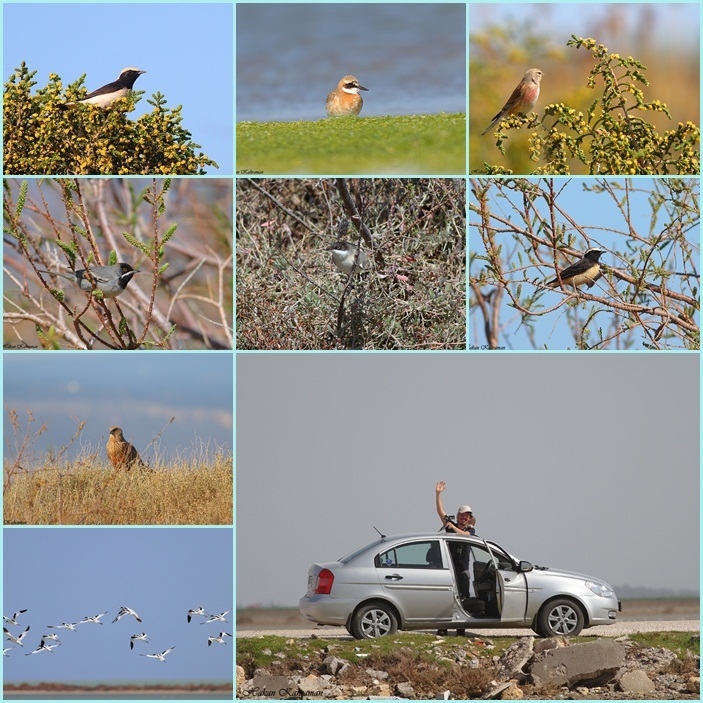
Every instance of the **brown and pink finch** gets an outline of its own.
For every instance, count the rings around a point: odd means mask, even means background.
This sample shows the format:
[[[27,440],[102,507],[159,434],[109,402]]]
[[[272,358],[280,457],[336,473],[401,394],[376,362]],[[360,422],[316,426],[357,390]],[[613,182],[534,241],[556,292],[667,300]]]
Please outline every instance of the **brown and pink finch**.
[[[537,101],[540,91],[540,84],[543,74],[541,70],[533,68],[526,72],[521,81],[515,89],[508,100],[498,114],[495,115],[490,124],[481,134],[482,137],[504,118],[511,115],[518,114],[526,114],[532,110]]]

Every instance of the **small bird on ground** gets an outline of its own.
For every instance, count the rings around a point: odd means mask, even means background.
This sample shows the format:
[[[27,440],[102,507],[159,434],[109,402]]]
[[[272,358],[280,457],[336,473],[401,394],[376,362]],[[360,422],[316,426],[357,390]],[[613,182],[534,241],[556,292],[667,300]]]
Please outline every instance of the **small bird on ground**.
[[[561,283],[565,286],[569,285],[575,288],[584,284],[591,288],[602,275],[599,260],[604,251],[598,248],[591,248],[586,251],[583,257],[560,272],[559,277],[555,278],[545,285],[552,287],[559,287],[559,278],[561,278]]]
[[[358,91],[368,91],[368,89],[360,85],[356,77],[352,75],[346,75],[339,82],[336,88],[328,94],[326,101],[326,112],[329,117],[337,117],[344,116],[359,115],[363,105],[363,100]]]
[[[88,104],[97,106],[103,108],[107,108],[118,99],[126,97],[133,86],[137,78],[147,72],[133,67],[129,67],[122,70],[117,80],[107,84],[90,93],[84,98],[75,102],[66,103],[60,106],[63,109],[72,108],[79,104]]]
[[[122,262],[113,265],[93,267],[87,270],[83,269],[71,273],[53,272],[37,269],[41,273],[61,276],[77,283],[84,292],[91,293],[96,290],[100,290],[105,298],[113,298],[118,296],[124,291],[134,275],[140,272],[127,263]]]
[[[521,81],[515,89],[508,100],[503,107],[494,117],[489,125],[481,134],[482,137],[505,117],[516,114],[527,114],[534,106],[539,96],[541,80],[543,76],[543,72],[535,67],[526,72]]]
[[[119,470],[129,470],[133,468],[147,468],[133,445],[126,441],[123,435],[122,429],[118,427],[110,427],[110,436],[106,445],[106,452],[109,459],[113,466]]]

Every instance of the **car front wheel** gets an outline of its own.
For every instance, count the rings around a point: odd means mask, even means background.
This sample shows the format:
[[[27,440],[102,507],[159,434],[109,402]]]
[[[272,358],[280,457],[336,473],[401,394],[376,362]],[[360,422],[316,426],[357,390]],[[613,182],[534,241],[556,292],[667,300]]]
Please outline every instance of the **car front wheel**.
[[[369,603],[359,608],[353,616],[351,622],[350,631],[353,636],[358,639],[373,639],[384,636],[393,634],[397,631],[398,624],[396,616],[388,606],[380,603]]]
[[[570,599],[557,599],[543,606],[538,615],[535,628],[538,634],[543,637],[562,636],[576,636],[582,631],[585,621],[581,608]]]

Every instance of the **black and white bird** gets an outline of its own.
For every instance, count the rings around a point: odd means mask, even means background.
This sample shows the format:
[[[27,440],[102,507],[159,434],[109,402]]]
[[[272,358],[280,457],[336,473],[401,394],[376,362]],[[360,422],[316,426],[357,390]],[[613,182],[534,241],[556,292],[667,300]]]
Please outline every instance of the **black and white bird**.
[[[42,641],[47,640],[51,640],[55,641],[60,645],[61,643],[57,634],[53,633],[51,634],[46,634],[42,636]]]
[[[560,278],[563,286],[572,286],[575,288],[582,285],[587,285],[590,289],[602,275],[599,260],[600,256],[605,253],[604,250],[597,248],[590,248],[585,253],[583,257],[560,272],[558,277],[545,284],[550,287],[558,287]]]
[[[165,658],[168,653],[172,651],[176,647],[174,646],[166,650],[159,654],[140,654],[140,656],[144,656],[146,657],[158,659],[160,661],[165,663]]]
[[[342,240],[334,242],[326,250],[331,251],[333,263],[346,276],[363,272],[367,268],[368,260],[367,254],[355,245],[345,241]]]
[[[25,656],[29,656],[43,652],[53,653],[53,649],[60,645],[52,645],[46,644],[44,640],[42,639],[39,646],[33,651],[29,653],[25,654]]]
[[[90,623],[90,622],[98,624],[103,624],[100,619],[107,614],[107,611],[95,616],[87,616],[77,624]]]
[[[77,632],[76,627],[79,623],[62,623],[61,625],[55,626],[47,626],[48,628],[57,629],[63,628]]]
[[[218,615],[209,615],[208,617],[209,619],[200,624],[205,624],[217,621],[227,622],[225,616],[232,610],[228,610]]]
[[[187,622],[190,623],[192,616],[197,615],[206,616],[204,617],[209,617],[203,607],[199,607],[196,609],[190,609],[187,614]]]
[[[139,616],[135,611],[128,607],[121,607],[116,618],[112,622],[116,622],[126,615],[132,615],[139,622],[143,622]]]
[[[208,638],[208,646],[211,646],[212,642],[217,642],[222,644],[226,644],[224,637],[227,636],[231,638],[233,636],[229,633],[225,632],[220,632],[218,637],[210,636]]]
[[[8,653],[11,649],[14,649],[14,647],[10,647],[6,648],[3,648],[3,656],[9,656]]]
[[[27,634],[30,628],[28,625],[27,628],[22,633],[17,636],[12,635],[7,628],[3,628],[5,634],[8,640],[12,641],[20,646],[24,646],[22,641]]]
[[[137,78],[147,72],[133,67],[129,67],[122,70],[117,80],[107,84],[90,93],[84,98],[75,102],[71,102],[61,106],[63,108],[70,108],[74,107],[78,104],[90,104],[103,108],[107,108],[118,99],[126,97],[133,86]]]
[[[140,641],[148,642],[148,635],[143,632],[141,633],[132,635],[130,638],[130,649],[133,649],[135,641]]]
[[[10,625],[19,625],[18,618],[23,613],[27,612],[27,609],[23,609],[15,613],[14,613],[12,617],[8,617],[3,615],[3,620]]]

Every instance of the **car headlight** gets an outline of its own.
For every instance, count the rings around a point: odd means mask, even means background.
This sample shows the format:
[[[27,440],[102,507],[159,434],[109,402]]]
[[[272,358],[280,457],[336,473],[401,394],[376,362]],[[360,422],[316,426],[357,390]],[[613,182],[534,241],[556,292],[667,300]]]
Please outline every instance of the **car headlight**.
[[[614,591],[609,587],[603,584],[602,584],[588,580],[585,584],[587,588],[597,595],[603,597],[610,597],[614,596]]]

